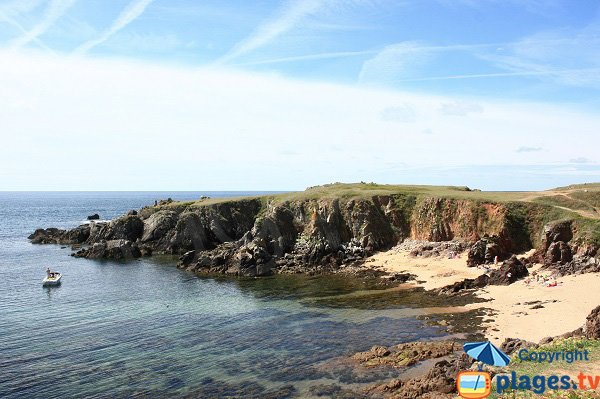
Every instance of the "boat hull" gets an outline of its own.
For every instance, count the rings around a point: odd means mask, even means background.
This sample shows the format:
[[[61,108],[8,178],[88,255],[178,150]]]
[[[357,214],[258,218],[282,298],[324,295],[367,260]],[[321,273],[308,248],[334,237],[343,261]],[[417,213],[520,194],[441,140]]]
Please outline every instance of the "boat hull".
[[[58,277],[51,278],[47,277],[42,280],[42,285],[45,286],[56,286],[61,284],[62,275],[58,273]]]

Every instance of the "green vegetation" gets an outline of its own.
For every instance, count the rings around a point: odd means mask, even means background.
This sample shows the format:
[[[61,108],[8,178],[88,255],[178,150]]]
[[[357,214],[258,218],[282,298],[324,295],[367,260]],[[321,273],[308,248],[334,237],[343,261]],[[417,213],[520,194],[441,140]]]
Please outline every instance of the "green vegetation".
[[[173,202],[162,206],[168,209],[197,208],[225,203],[252,200],[259,200],[261,204],[259,216],[265,213],[269,205],[306,201],[338,199],[344,201],[363,199],[369,200],[377,196],[389,196],[406,222],[414,216],[414,211],[428,198],[439,198],[457,201],[464,200],[473,202],[467,205],[454,202],[445,203],[452,214],[471,212],[471,216],[460,220],[462,230],[466,232],[475,230],[496,231],[503,222],[498,218],[491,217],[486,210],[489,206],[500,205],[506,209],[506,226],[515,241],[523,243],[523,248],[539,244],[541,237],[541,230],[546,223],[557,220],[573,220],[576,227],[576,239],[582,242],[600,244],[600,183],[568,186],[541,192],[488,192],[456,186],[400,185],[390,185],[360,182],[351,184],[337,183],[311,187],[304,191],[270,195],[232,198],[210,198],[184,202]]]

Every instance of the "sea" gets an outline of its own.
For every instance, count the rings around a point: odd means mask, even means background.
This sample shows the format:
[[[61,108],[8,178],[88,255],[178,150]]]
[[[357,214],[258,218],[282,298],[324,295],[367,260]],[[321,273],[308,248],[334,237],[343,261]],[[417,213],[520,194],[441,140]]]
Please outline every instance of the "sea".
[[[367,350],[375,345],[391,345],[416,339],[438,339],[448,333],[429,321],[422,304],[414,296],[383,288],[378,281],[340,276],[277,276],[261,278],[207,277],[176,269],[176,257],[160,256],[124,262],[80,259],[70,256],[71,248],[59,245],[33,245],[27,238],[35,229],[48,227],[71,228],[85,222],[88,215],[98,213],[102,219],[109,219],[168,197],[178,200],[193,200],[201,196],[226,197],[262,194],[258,192],[0,192],[0,398],[290,398],[331,397],[337,392],[359,392],[365,387],[398,376],[398,369],[359,369],[347,359],[355,352]],[[44,288],[42,282],[47,267],[64,274],[60,287]]]

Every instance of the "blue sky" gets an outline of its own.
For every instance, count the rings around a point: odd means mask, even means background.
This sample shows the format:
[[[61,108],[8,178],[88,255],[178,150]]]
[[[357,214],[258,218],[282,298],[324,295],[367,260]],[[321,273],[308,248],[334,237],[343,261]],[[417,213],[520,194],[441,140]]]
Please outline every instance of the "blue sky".
[[[336,181],[375,181],[389,183],[463,184],[486,189],[543,189],[575,182],[600,181],[600,133],[600,3],[596,1],[518,0],[376,0],[200,1],[166,0],[101,1],[83,0],[0,0],[0,116],[4,145],[0,152],[0,189],[106,190],[301,189],[305,186]]]

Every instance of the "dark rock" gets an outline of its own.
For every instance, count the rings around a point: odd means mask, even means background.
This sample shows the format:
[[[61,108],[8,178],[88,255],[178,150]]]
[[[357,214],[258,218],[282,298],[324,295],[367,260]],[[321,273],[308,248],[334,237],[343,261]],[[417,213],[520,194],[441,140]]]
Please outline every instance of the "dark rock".
[[[600,272],[600,259],[593,257],[575,255],[572,260],[566,263],[554,263],[544,264],[544,269],[552,270],[557,277],[575,274],[593,273]]]
[[[544,233],[543,242],[544,252],[548,252],[547,251],[551,244],[561,241],[567,243],[573,238],[572,223],[571,219],[566,221],[563,221],[551,223],[544,226]]]
[[[395,273],[389,277],[389,280],[392,281],[396,282],[405,283],[405,282],[415,280],[417,276],[415,274],[407,273]]]
[[[511,255],[510,250],[511,244],[509,240],[504,239],[497,235],[492,236],[484,236],[472,245],[468,252],[467,265],[470,267],[488,263],[493,263],[497,256],[499,261],[506,259]]]
[[[127,212],[127,215],[130,216],[134,216],[138,215],[138,212],[135,210],[131,210]]]
[[[98,220],[100,219],[100,215],[96,213],[87,217],[87,220]]]
[[[598,306],[587,316],[585,326],[585,334],[586,338],[591,339],[600,339],[600,306]]]
[[[82,225],[70,230],[65,230],[54,228],[42,229],[38,229],[27,238],[34,244],[63,244],[67,245],[80,244],[86,241],[90,234],[90,225]]]
[[[510,355],[522,349],[528,349],[537,345],[529,341],[523,340],[516,338],[506,338],[502,344],[501,344],[500,348],[505,354]]]
[[[453,397],[456,390],[456,377],[459,371],[468,370],[471,366],[473,361],[464,352],[460,355],[450,360],[442,360],[436,363],[425,375],[407,380],[407,381],[394,380],[372,390],[376,393],[392,393],[394,398],[404,398],[408,399],[428,397],[429,398],[446,398]]]
[[[45,229],[36,229],[35,232],[28,236],[28,239],[34,244],[41,244],[58,243],[65,232],[65,230],[61,230],[56,228],[49,228]]]
[[[571,261],[573,258],[572,252],[570,246],[566,242],[560,241],[551,243],[546,251],[544,262],[546,264],[557,263],[564,264]]]
[[[94,259],[104,259],[125,260],[139,258],[142,254],[137,244],[131,242],[131,241],[123,239],[118,239],[95,243],[89,247],[83,249],[73,254],[73,256]]]
[[[196,252],[192,250],[185,253],[181,256],[179,258],[179,262],[180,260],[182,266],[186,267],[190,265],[193,260],[194,260]]]
[[[584,337],[585,337],[585,335],[584,328],[582,327],[579,328],[561,335],[560,337],[563,338]]]
[[[116,240],[125,239],[133,242],[142,237],[144,229],[144,222],[138,216],[126,215],[111,221],[107,226],[106,232],[103,236],[103,239],[108,240]]]
[[[356,353],[351,358],[366,367],[372,367],[382,365],[387,365],[399,368],[408,367],[413,365],[420,361],[428,359],[440,358],[453,353],[459,348],[459,345],[451,341],[436,341],[428,342],[417,341],[400,344],[389,348],[379,346],[374,346],[369,351]]]
[[[454,295],[462,292],[465,290],[470,290],[475,289],[482,288],[489,284],[489,275],[483,274],[474,279],[466,279],[444,287],[438,289],[437,292],[438,294],[447,295]]]
[[[489,277],[489,285],[507,285],[511,284],[520,279],[528,275],[529,273],[526,266],[514,255],[511,258],[504,262],[502,266],[498,269],[490,272]]]

